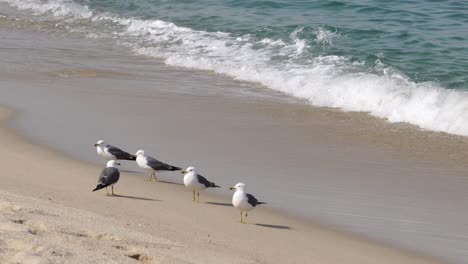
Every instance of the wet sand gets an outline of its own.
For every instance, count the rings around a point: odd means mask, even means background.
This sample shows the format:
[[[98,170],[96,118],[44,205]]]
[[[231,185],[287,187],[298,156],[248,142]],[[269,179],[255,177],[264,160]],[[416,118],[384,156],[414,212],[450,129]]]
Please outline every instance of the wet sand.
[[[5,250],[1,251],[0,258],[7,263],[41,263],[45,261],[75,263],[82,261],[89,263],[127,263],[132,256],[141,256],[141,262],[150,263],[365,263],[436,263],[426,259],[374,244],[367,241],[326,229],[318,225],[293,219],[260,208],[251,214],[247,224],[238,223],[238,212],[228,204],[230,200],[203,195],[201,204],[192,202],[189,193],[183,186],[169,183],[150,183],[143,180],[141,176],[124,172],[116,189],[117,197],[108,197],[102,192],[94,193],[90,191],[96,183],[96,175],[101,171],[99,167],[67,158],[60,154],[26,141],[3,127],[0,131],[2,165],[2,214],[0,227]],[[0,113],[4,119],[8,111],[2,109]]]

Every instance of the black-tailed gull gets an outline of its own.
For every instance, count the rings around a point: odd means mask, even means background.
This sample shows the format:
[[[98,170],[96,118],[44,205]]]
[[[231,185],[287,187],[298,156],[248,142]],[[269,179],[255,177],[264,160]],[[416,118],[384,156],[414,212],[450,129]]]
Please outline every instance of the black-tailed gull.
[[[95,145],[97,153],[102,157],[108,160],[136,160],[136,157],[133,155],[118,148],[111,145],[105,144],[104,140],[99,140]]]
[[[240,222],[242,223],[246,223],[246,220],[248,215],[248,211],[252,210],[253,209],[258,205],[262,204],[266,204],[264,202],[260,202],[252,195],[245,192],[246,186],[244,183],[238,183],[233,187],[228,188],[231,190],[236,190],[234,194],[233,195],[232,202],[233,206],[239,209],[240,211]],[[243,212],[245,212],[245,219],[243,219]]]
[[[138,150],[135,155],[136,155],[136,161],[139,166],[146,171],[152,172],[150,176],[149,181],[152,181],[153,176],[155,180],[158,181],[155,175],[156,172],[163,171],[176,171],[181,170],[181,168],[164,163],[149,156],[145,156],[145,152],[142,150]]]
[[[112,188],[112,195],[114,195],[114,190],[113,185],[117,183],[119,179],[120,175],[120,174],[119,170],[114,166],[119,165],[121,165],[114,160],[111,160],[107,162],[107,167],[102,170],[100,174],[98,183],[96,187],[93,191],[93,192],[99,190],[103,188],[107,188],[106,189],[107,196],[109,193],[107,187],[111,186]]]
[[[214,183],[209,181],[204,177],[196,172],[196,168],[194,167],[188,167],[187,169],[183,170],[182,169],[182,174],[185,174],[183,180],[186,187],[193,192],[193,201],[195,201],[195,193],[197,195],[197,199],[196,200],[199,201],[199,192],[207,188],[211,188],[220,187]]]

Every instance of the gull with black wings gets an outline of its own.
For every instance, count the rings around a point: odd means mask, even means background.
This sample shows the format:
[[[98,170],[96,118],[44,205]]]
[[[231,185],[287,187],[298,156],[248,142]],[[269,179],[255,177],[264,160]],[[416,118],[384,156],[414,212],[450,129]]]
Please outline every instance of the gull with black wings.
[[[170,165],[169,165],[154,158],[149,156],[146,156],[144,150],[138,150],[135,155],[136,155],[136,161],[139,166],[140,167],[146,171],[152,172],[150,176],[149,181],[152,181],[153,176],[155,180],[158,181],[155,175],[157,173],[155,172],[164,171],[180,171],[181,169],[182,168]]]
[[[105,144],[104,140],[100,140],[94,145],[98,154],[98,155],[108,160],[136,160],[135,156],[118,148],[108,144]]]

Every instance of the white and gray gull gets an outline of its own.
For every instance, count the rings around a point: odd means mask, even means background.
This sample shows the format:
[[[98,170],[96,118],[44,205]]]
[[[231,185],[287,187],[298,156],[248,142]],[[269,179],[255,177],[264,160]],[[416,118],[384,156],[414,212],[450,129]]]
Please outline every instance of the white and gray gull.
[[[106,188],[106,192],[108,196],[109,194],[107,187],[111,186],[112,190],[112,195],[114,195],[114,189],[113,185],[117,183],[120,177],[120,173],[118,169],[114,166],[119,165],[121,165],[114,160],[111,160],[107,162],[107,167],[102,170],[99,177],[98,183],[96,187],[93,191],[93,192],[101,189]]]
[[[231,190],[236,190],[233,196],[232,201],[233,206],[239,209],[240,211],[240,222],[242,223],[246,223],[246,220],[248,215],[248,211],[252,210],[253,209],[258,205],[263,204],[267,204],[263,202],[260,202],[252,195],[245,192],[246,186],[244,183],[238,183],[233,187],[228,188]],[[243,212],[245,212],[245,219],[243,219]]]
[[[192,191],[193,195],[193,201],[195,201],[195,196],[197,196],[197,201],[199,201],[199,192],[207,188],[211,188],[220,187],[214,183],[209,181],[204,177],[196,172],[196,168],[194,167],[188,167],[187,169],[183,170],[182,169],[182,174],[184,174],[184,184],[188,189]]]
[[[118,148],[111,145],[105,144],[104,140],[100,140],[94,145],[98,154],[98,155],[108,160],[136,160],[136,157],[133,155]]]
[[[146,171],[152,172],[150,176],[149,181],[152,181],[153,176],[155,180],[158,181],[155,175],[156,172],[163,171],[177,171],[181,170],[181,168],[167,164],[149,156],[146,156],[144,151],[142,150],[138,150],[135,155],[136,155],[136,161],[139,166]]]

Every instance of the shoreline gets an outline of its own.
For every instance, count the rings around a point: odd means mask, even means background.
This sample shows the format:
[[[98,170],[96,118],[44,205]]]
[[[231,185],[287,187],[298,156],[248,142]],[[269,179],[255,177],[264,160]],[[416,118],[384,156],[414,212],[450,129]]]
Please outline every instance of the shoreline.
[[[312,109],[305,111],[307,112],[301,112],[304,110],[297,110],[299,111],[297,112],[301,114],[297,117],[301,121],[304,117],[305,119],[305,114],[308,114],[315,113],[312,118],[313,120],[313,117],[322,117],[318,120],[325,119],[329,119],[331,114],[331,116],[339,116],[343,114],[339,112],[333,111],[324,110],[320,109],[316,109],[312,108]],[[397,243],[399,242],[390,241],[384,241],[382,242],[379,238],[373,237],[372,239],[372,236],[370,240],[374,241],[378,241],[379,244],[391,245],[392,248],[405,248]],[[334,223],[327,222],[327,219],[317,219],[318,222],[323,223],[327,226],[330,227],[335,230],[343,230],[343,227],[338,225]],[[186,98],[181,100],[185,103],[185,100],[194,101],[191,105],[196,105],[200,104],[196,101],[201,100],[202,103],[206,98],[204,97],[196,99],[196,98],[190,96],[186,97],[187,96],[182,96],[182,98]],[[273,107],[273,109],[271,105],[267,107],[269,103],[265,105],[266,106],[260,108],[262,113],[266,113],[272,110],[277,109],[277,106]],[[29,111],[24,111],[22,117],[26,120],[30,120],[31,117],[37,118],[37,116],[41,116],[41,114],[30,116],[27,112]],[[174,97],[173,95],[166,95],[162,97],[164,98],[159,98],[160,96],[158,95],[158,100],[166,100],[167,98],[171,98],[170,102],[174,102],[174,98],[177,98],[181,96],[178,96]],[[344,121],[345,125],[354,124],[354,119],[349,119],[345,118]],[[91,150],[86,144],[86,151],[93,154],[93,157],[95,157],[94,151],[93,147]],[[362,236],[363,235],[358,232],[354,232],[353,230],[345,230],[346,233],[358,233],[358,236]],[[307,109],[308,106],[302,106],[298,105],[300,106],[292,106],[300,109]],[[409,130],[411,131],[415,131],[415,133],[421,133],[421,132],[410,127]],[[296,213],[292,215],[302,218],[305,216]],[[367,120],[364,123],[368,122],[368,120],[373,121],[372,119],[368,119],[367,117],[363,116],[364,120]],[[167,151],[171,152],[170,148],[164,147],[164,151],[163,152]],[[48,145],[44,142],[39,143],[42,147]],[[140,174],[135,176],[140,180],[143,180]],[[248,112],[251,110],[240,108],[238,109],[243,109],[242,112]],[[285,212],[291,215],[291,212],[287,212],[287,210],[281,210],[280,208],[280,211]],[[316,133],[314,133],[310,136],[313,136],[313,139],[317,137]],[[77,144],[82,144],[79,142],[75,143],[71,145],[77,147]],[[180,154],[176,154],[174,153],[179,153],[178,151],[173,153],[175,158],[176,157]],[[68,91],[62,91],[61,93],[67,94],[70,92]],[[351,142],[349,138],[345,138],[346,142]],[[205,176],[212,175],[218,175],[215,173],[211,173]],[[326,129],[324,132],[319,132],[319,135],[324,133],[325,132],[328,133]],[[319,124],[323,121],[323,120],[321,121],[313,121]],[[123,96],[127,98],[125,93],[118,96]],[[384,121],[383,120],[379,121],[385,125],[388,126],[387,124],[383,123]],[[298,128],[302,130],[304,128],[302,125]],[[184,145],[188,143],[180,143],[179,141],[179,145]],[[257,187],[253,193],[257,193],[258,187]],[[162,104],[161,109],[165,108],[164,104]],[[351,144],[351,148],[346,151],[352,151],[352,146]],[[374,159],[379,159],[379,156],[375,156]],[[106,95],[107,97],[108,93],[106,93],[105,92],[102,96]],[[269,207],[270,206],[274,206],[276,205],[270,203]],[[417,251],[410,249],[409,250],[413,252],[417,252]],[[151,100],[156,99],[152,97],[148,99]],[[349,116],[348,114],[344,114],[344,116]],[[430,136],[434,136],[434,134],[429,134]],[[227,101],[223,100],[223,104]],[[366,151],[366,155],[368,155],[367,149]],[[47,96],[47,93],[45,93],[44,96]],[[216,108],[216,106],[209,106],[212,107]],[[278,115],[273,118],[278,118]],[[308,117],[306,120],[311,118],[312,117]],[[166,137],[170,137],[170,135],[167,135]],[[264,197],[269,197],[266,195],[264,195]],[[274,106],[277,103],[273,103]],[[211,120],[211,117],[207,118]],[[307,128],[310,125],[306,125]],[[23,132],[25,128],[23,126]],[[162,138],[166,138],[163,135]],[[351,137],[354,139],[357,137]],[[96,140],[94,137],[92,140]],[[358,143],[354,143],[358,145],[360,144]],[[212,157],[208,157],[209,160]],[[342,231],[336,231],[340,233]],[[16,124],[14,127],[17,128]],[[71,156],[75,159],[76,157]],[[277,207],[273,209],[278,209]],[[235,113],[232,114],[235,116]],[[255,105],[257,104],[253,104],[251,105]],[[439,135],[435,135],[436,137]],[[256,109],[254,112],[257,111]],[[257,106],[254,107],[257,108]],[[23,134],[24,137],[24,133],[21,134]],[[425,155],[424,152],[423,155]],[[59,85],[61,84],[56,84]],[[170,132],[173,130],[169,131]],[[59,151],[62,152],[64,151]],[[172,159],[167,159],[170,160]],[[431,160],[430,158],[429,161]],[[322,226],[324,225],[319,225]]]
[[[64,189],[79,197],[94,185],[102,164],[97,158],[92,145],[102,137],[108,142],[133,152],[142,147],[157,158],[178,166],[196,165],[202,174],[223,186],[233,185],[238,181],[245,181],[254,195],[269,202],[268,207],[282,212],[279,216],[264,208],[255,210],[249,218],[267,225],[288,226],[282,220],[297,223],[310,233],[309,222],[320,222],[318,230],[332,228],[331,234],[357,233],[398,248],[449,258],[463,259],[464,245],[455,241],[459,235],[466,233],[463,228],[467,218],[463,211],[468,186],[464,176],[463,162],[468,160],[464,150],[468,144],[468,139],[434,132],[426,132],[406,124],[390,124],[362,113],[349,113],[268,99],[276,97],[253,85],[202,72],[166,67],[150,59],[134,56],[117,50],[105,49],[91,40],[63,39],[59,35],[50,40],[48,33],[15,33],[16,43],[33,38],[36,45],[29,50],[30,40],[22,45],[26,59],[35,58],[33,71],[13,68],[6,72],[0,90],[3,96],[0,105],[6,102],[21,115],[12,126],[30,146],[37,146],[37,157],[44,151],[85,173],[76,176],[82,189],[76,190],[50,177],[51,187],[34,179],[31,183],[20,178],[10,181],[11,185],[22,183],[17,192],[31,192],[48,199],[48,189],[67,204],[97,212],[102,208],[73,201]],[[186,209],[188,200],[173,194],[179,191],[183,197],[185,189],[177,185],[145,186],[141,175],[125,174],[130,186],[124,186],[128,196],[139,196],[140,187],[150,197],[163,200],[165,195],[177,201],[176,205]],[[147,212],[131,211],[133,215],[145,217],[148,227],[155,216]],[[225,222],[236,221],[237,211],[223,211]],[[219,198],[216,193],[206,197],[225,204],[230,192]],[[180,182],[180,174],[164,174],[164,179]],[[154,206],[173,216],[184,217],[163,206]],[[106,214],[117,218],[119,212],[104,207]],[[87,202],[96,203],[94,196],[86,195]],[[314,221],[301,221],[295,216],[306,217]],[[127,208],[134,205],[122,197]],[[193,241],[180,234],[180,241]],[[172,234],[179,232],[169,223]],[[59,164],[51,164],[55,167],[68,170]],[[191,224],[176,218],[177,223]],[[213,220],[212,225],[225,224]],[[264,218],[255,218],[259,211]],[[289,230],[271,228],[276,232]],[[23,63],[19,55],[17,66]],[[302,237],[297,241],[309,241]],[[204,226],[197,222],[196,228]],[[25,174],[27,181],[32,176]]]
[[[78,186],[93,186],[99,167],[70,159],[36,144],[26,141],[5,126],[5,117],[13,118],[13,111],[2,107],[0,111],[0,142],[5,144],[2,155],[9,152],[2,170],[15,175],[2,176],[2,183],[8,187],[2,189],[2,195],[8,196],[8,192],[28,194],[26,199],[40,199],[43,204],[42,212],[55,204],[87,211],[112,219],[131,227],[131,231],[144,232],[161,241],[168,241],[183,248],[184,253],[165,250],[163,255],[151,256],[147,259],[171,259],[167,263],[186,263],[190,258],[192,263],[219,263],[220,259],[225,263],[292,263],[346,263],[350,260],[362,263],[427,263],[443,263],[399,250],[376,244],[349,234],[330,230],[320,225],[309,223],[260,208],[252,212],[247,225],[238,224],[236,209],[224,206],[225,199],[219,200],[206,192],[202,194],[202,201],[212,200],[214,204],[194,204],[190,200],[190,193],[185,190],[184,186],[160,183],[150,185],[138,176],[124,172],[115,190],[122,195],[120,201],[114,202],[115,198],[106,197],[100,193],[84,193]],[[161,207],[169,216],[159,216],[147,211],[143,214],[142,204],[170,203],[172,199],[188,213],[179,213],[180,208],[170,208],[175,205]],[[18,164],[31,159],[35,160],[26,169],[34,174],[28,174],[16,168]],[[176,220],[182,215],[191,214],[195,214],[194,221]],[[190,240],[187,231],[187,224],[192,226],[197,238]],[[73,177],[63,175],[55,169],[74,170]],[[288,253],[281,255],[273,254],[279,250],[278,246],[288,248]],[[234,241],[247,243],[247,247],[238,246],[228,247]],[[6,233],[11,232],[11,225],[1,225]],[[206,215],[217,219],[206,222],[202,220]],[[334,246],[322,245],[321,241],[329,241]],[[120,209],[114,210],[108,207],[107,202]],[[63,177],[67,177],[63,184],[56,181]],[[208,256],[199,256],[200,249],[205,252]],[[48,178],[46,183],[40,180],[38,176]],[[138,215],[138,225],[131,220]],[[127,207],[133,203],[139,210]],[[81,174],[87,174],[82,179],[75,178]],[[155,219],[158,224],[156,228],[151,224]],[[145,196],[139,195],[142,186]],[[196,246],[191,244],[196,241],[202,245]],[[66,181],[73,181],[75,187],[70,185]],[[127,256],[122,254],[122,264]],[[231,235],[224,237],[224,230]],[[123,214],[122,209],[132,211]],[[170,231],[163,231],[164,227],[169,227]],[[158,189],[154,198],[154,187]],[[51,227],[40,227],[46,231]],[[200,209],[209,211],[201,214]],[[254,252],[248,249],[254,245]],[[12,151],[13,146],[20,152]],[[242,257],[234,257],[241,252]],[[228,229],[220,227],[226,224]],[[232,238],[233,234],[242,233]],[[80,201],[76,201],[76,197],[80,197]],[[54,182],[50,187],[48,182]],[[226,252],[220,253],[220,248]],[[69,208],[64,211],[75,210]],[[185,229],[178,232],[179,228]],[[45,254],[50,251],[44,250]],[[277,241],[281,237],[282,241]]]

